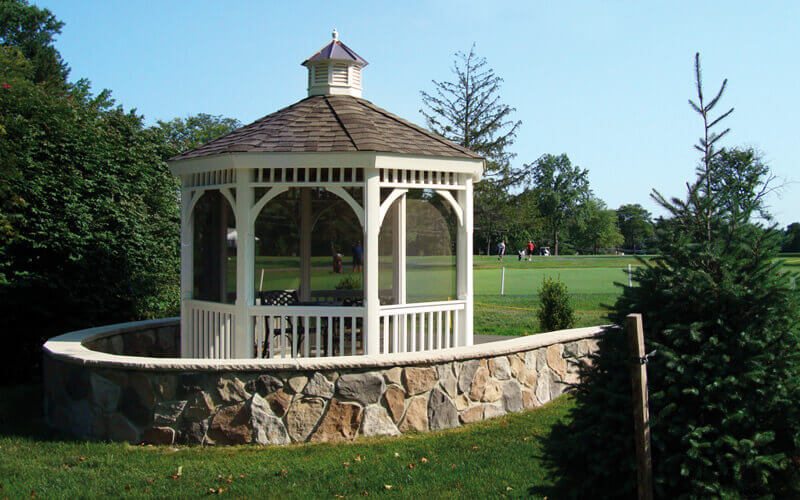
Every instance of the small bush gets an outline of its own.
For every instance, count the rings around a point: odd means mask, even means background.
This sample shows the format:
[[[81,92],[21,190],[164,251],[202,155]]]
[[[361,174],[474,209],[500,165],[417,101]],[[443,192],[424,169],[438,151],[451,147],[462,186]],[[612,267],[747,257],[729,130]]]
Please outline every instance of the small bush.
[[[575,323],[574,312],[570,303],[570,297],[566,285],[559,280],[545,277],[543,281],[539,294],[540,300],[540,309],[538,312],[538,318],[542,329],[549,331],[564,329],[572,327]]]
[[[363,287],[362,279],[360,274],[355,274],[355,273],[346,276],[335,285],[335,289],[340,290],[355,290],[362,289]]]

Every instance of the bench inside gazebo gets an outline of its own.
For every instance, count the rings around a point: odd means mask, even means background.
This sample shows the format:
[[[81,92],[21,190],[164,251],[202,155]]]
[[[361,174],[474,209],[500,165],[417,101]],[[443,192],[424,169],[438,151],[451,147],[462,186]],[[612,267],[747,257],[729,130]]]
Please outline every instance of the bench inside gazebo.
[[[361,98],[362,70],[367,63],[339,40],[334,31],[334,39],[302,64],[308,68],[308,97],[169,161],[173,173],[181,178],[181,356],[188,358],[285,358],[384,354],[441,349],[472,344],[472,188],[482,175],[485,160],[477,154],[402,119]]]

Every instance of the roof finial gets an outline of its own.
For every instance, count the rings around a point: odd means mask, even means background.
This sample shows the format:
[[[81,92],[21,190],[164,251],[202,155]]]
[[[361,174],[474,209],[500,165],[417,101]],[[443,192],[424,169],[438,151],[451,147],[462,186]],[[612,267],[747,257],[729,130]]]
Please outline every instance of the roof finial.
[[[332,37],[334,41],[338,41],[338,31],[334,28],[332,33]]]

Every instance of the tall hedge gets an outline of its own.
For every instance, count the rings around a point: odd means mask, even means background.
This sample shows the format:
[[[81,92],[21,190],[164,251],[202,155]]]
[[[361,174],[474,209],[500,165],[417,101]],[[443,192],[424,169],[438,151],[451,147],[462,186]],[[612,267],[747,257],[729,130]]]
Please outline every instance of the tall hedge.
[[[175,314],[178,301],[178,190],[163,160],[168,153],[160,130],[144,128],[142,117],[115,106],[107,91],[93,97],[85,80],[59,88],[35,80],[35,64],[17,47],[8,43],[0,47],[0,203],[0,335],[5,356],[0,366],[0,385],[28,380],[40,373],[41,343],[48,337],[78,328]]]

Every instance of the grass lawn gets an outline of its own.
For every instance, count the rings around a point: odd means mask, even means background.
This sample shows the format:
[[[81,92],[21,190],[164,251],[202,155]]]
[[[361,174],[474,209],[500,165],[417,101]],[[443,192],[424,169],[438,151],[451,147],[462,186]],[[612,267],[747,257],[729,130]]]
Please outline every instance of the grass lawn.
[[[469,425],[458,429],[392,438],[362,438],[348,444],[306,444],[281,447],[138,447],[125,444],[75,441],[67,436],[50,432],[41,421],[41,397],[39,385],[0,389],[0,498],[43,497],[142,497],[204,496],[223,488],[223,494],[238,497],[353,497],[367,495],[385,495],[409,497],[445,497],[532,496],[540,499],[548,495],[551,484],[541,458],[543,438],[555,422],[562,420],[573,403],[566,395],[539,409]]]

